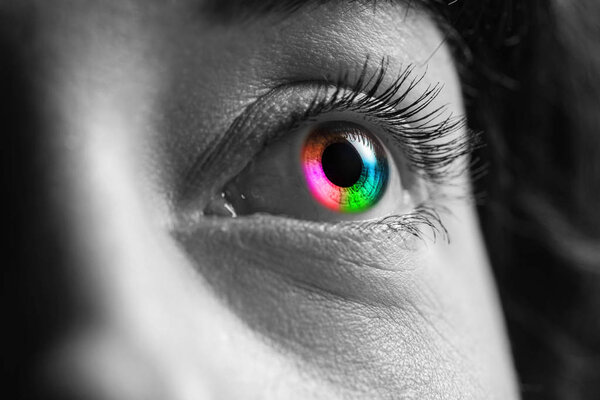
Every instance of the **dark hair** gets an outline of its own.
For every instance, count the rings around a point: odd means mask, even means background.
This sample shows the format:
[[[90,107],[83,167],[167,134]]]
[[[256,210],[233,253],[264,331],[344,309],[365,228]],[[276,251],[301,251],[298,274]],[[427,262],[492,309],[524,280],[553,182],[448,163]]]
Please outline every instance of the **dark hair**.
[[[600,395],[600,109],[600,3],[594,0],[563,1],[533,0],[466,0],[449,5],[450,17],[464,44],[456,54],[460,58],[468,116],[471,126],[482,131],[487,145],[476,154],[488,164],[487,174],[475,181],[475,193],[481,195],[479,215],[505,312],[522,393],[525,399],[593,399]]]

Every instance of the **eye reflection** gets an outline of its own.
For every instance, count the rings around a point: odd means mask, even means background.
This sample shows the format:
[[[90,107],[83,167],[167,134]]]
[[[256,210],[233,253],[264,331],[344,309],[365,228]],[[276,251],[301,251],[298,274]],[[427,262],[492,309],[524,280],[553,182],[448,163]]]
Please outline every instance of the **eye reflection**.
[[[365,211],[375,205],[380,199],[386,190],[389,174],[389,170],[386,152],[383,147],[375,137],[359,125],[342,121],[334,121],[319,125],[310,132],[304,143],[301,154],[302,169],[309,189],[313,197],[322,205],[334,211],[349,213]]]

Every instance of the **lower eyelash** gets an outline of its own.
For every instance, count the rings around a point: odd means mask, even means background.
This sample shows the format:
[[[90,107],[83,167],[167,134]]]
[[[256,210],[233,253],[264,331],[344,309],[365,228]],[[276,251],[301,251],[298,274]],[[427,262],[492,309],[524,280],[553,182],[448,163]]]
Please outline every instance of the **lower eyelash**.
[[[405,232],[421,240],[425,240],[427,230],[432,234],[430,238],[434,243],[440,237],[444,242],[449,243],[450,239],[449,234],[443,223],[438,207],[423,204],[415,208],[413,212],[401,215],[393,215],[375,220],[365,221],[358,223],[360,229],[365,233],[390,233]]]

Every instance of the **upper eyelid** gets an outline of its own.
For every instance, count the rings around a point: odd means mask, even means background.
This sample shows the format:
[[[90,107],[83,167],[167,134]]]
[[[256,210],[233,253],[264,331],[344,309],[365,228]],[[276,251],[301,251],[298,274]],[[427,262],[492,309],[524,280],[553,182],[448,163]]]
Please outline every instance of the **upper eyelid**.
[[[445,184],[462,175],[472,166],[470,161],[457,168],[455,160],[466,159],[476,149],[481,146],[480,133],[467,129],[466,118],[445,113],[447,105],[437,105],[429,109],[443,89],[443,84],[430,84],[413,100],[406,100],[425,78],[426,72],[419,75],[414,74],[414,66],[410,64],[396,75],[390,83],[389,62],[386,58],[381,61],[378,69],[368,76],[370,58],[367,58],[360,73],[353,82],[345,73],[339,77],[334,85],[335,91],[324,105],[314,101],[317,105],[312,112],[316,114],[331,111],[345,109],[373,118],[386,127],[386,133],[403,149],[412,169],[422,177],[436,184]],[[332,86],[331,82],[320,82],[324,86]],[[399,106],[404,102],[409,102],[404,107]]]

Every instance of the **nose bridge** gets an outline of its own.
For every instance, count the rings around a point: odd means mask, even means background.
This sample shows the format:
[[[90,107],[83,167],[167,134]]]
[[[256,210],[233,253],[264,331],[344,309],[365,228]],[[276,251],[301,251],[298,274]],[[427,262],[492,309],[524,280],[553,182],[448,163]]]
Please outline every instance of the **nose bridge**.
[[[259,348],[255,338],[249,337],[189,264],[187,259],[167,233],[168,209],[147,178],[148,147],[147,123],[153,108],[150,88],[158,86],[147,66],[136,57],[135,33],[129,25],[129,35],[114,35],[120,29],[101,29],[94,17],[73,12],[65,21],[49,11],[41,22],[22,16],[32,30],[26,39],[15,34],[5,46],[13,65],[4,66],[9,108],[5,120],[16,143],[15,166],[18,172],[13,202],[20,207],[17,215],[19,263],[12,269],[19,294],[18,308],[28,329],[14,357],[23,390],[35,387],[36,393],[22,396],[46,398],[48,394],[35,377],[51,368],[50,384],[59,386],[59,398],[67,395],[61,388],[74,382],[77,395],[93,392],[95,398],[143,399],[232,398],[223,382],[242,349]],[[234,368],[253,369],[253,359]]]
[[[154,221],[145,188],[141,181],[134,146],[140,142],[136,122],[140,120],[133,106],[143,104],[144,99],[137,84],[123,81],[126,75],[141,77],[142,73],[132,74],[131,65],[112,59],[114,70],[108,67],[119,43],[108,44],[96,36],[96,30],[78,31],[75,27],[86,23],[74,17],[72,25],[37,19],[26,11],[16,9],[0,32],[0,47],[2,51],[2,118],[11,153],[9,157],[11,213],[15,228],[14,258],[11,262],[8,277],[13,286],[20,337],[14,356],[17,389],[24,397],[45,396],[37,379],[57,346],[61,346],[75,325],[97,324],[93,335],[124,323],[138,312],[132,309],[141,304],[131,302],[137,285],[143,285],[144,276],[154,276],[164,259],[153,256],[162,249],[151,244],[161,240],[153,236]],[[99,343],[116,342],[105,336],[83,346],[89,356]],[[53,13],[38,12],[50,19]],[[114,368],[119,361],[113,358],[110,362]]]
[[[76,301],[87,304],[84,323],[62,339],[64,350],[58,357],[65,366],[64,374],[73,374],[86,383],[75,390],[85,392],[97,390],[108,398],[160,398],[156,372],[156,350],[165,337],[155,330],[158,310],[148,297],[155,296],[160,299],[170,279],[159,279],[166,267],[164,256],[166,239],[156,222],[151,191],[145,181],[142,163],[145,142],[139,127],[145,116],[140,113],[150,100],[143,92],[144,69],[134,70],[140,64],[123,58],[129,50],[128,37],[116,37],[111,29],[104,31],[95,26],[94,16],[76,15],[63,25],[49,22],[44,40],[43,81],[40,87],[41,119],[40,136],[49,161],[46,169],[49,213],[54,217],[53,229],[60,231],[64,257],[60,264],[49,267],[64,270],[69,288],[78,294]],[[135,59],[135,54],[131,51],[130,60]]]
[[[29,21],[35,32],[29,43],[31,50],[26,60],[32,100],[28,110],[31,116],[29,124],[35,124],[27,132],[34,143],[35,179],[31,183],[42,191],[34,199],[41,203],[37,209],[50,216],[54,236],[47,239],[59,238],[62,244],[63,263],[71,276],[78,281],[96,271],[109,271],[108,265],[117,265],[116,257],[128,249],[129,244],[122,238],[131,229],[123,229],[133,217],[129,211],[134,207],[134,196],[140,181],[135,179],[135,155],[131,150],[139,138],[135,123],[135,110],[123,106],[127,102],[134,104],[135,84],[123,85],[124,77],[131,73],[131,66],[114,58],[125,42],[110,41],[97,26],[98,22],[84,13],[71,12],[57,5],[63,14],[48,7],[39,7]],[[94,285],[101,286],[99,279],[94,279]],[[107,254],[113,254],[109,263]],[[116,221],[120,221],[122,226],[116,226]]]

